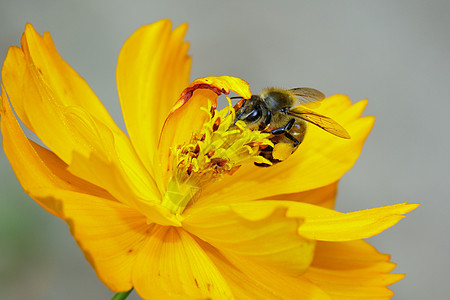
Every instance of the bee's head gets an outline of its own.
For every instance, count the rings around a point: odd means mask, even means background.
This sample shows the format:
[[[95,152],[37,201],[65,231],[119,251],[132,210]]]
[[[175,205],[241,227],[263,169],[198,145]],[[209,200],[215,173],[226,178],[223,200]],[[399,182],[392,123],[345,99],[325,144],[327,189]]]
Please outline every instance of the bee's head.
[[[250,99],[243,100],[242,104],[236,111],[236,118],[235,122],[241,120],[245,122],[250,128],[254,128],[265,127],[270,121],[270,113],[267,108],[267,107],[260,97],[254,94]]]

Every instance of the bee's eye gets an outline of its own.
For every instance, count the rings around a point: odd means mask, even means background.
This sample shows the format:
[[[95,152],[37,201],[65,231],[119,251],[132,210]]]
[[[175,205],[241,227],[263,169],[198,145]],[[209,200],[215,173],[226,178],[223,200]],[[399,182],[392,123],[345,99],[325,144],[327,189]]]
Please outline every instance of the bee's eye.
[[[254,122],[258,120],[262,117],[262,113],[261,108],[259,105],[256,105],[250,113],[245,117],[245,121],[248,122]]]

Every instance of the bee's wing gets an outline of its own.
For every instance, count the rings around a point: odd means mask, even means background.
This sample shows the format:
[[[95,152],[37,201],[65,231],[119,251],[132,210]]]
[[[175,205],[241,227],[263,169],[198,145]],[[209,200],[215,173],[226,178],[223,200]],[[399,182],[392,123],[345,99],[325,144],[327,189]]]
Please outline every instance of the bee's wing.
[[[351,138],[349,134],[344,127],[343,127],[331,118],[321,115],[313,111],[306,109],[302,107],[296,107],[290,110],[289,110],[287,114],[301,119],[313,124],[334,135],[342,138],[349,139]]]
[[[290,90],[295,97],[297,101],[296,102],[293,106],[296,106],[301,105],[306,106],[310,108],[316,108],[320,106],[320,101],[324,99],[325,95],[321,92],[315,89],[311,88],[303,87],[299,87],[301,88],[296,88],[290,89]]]

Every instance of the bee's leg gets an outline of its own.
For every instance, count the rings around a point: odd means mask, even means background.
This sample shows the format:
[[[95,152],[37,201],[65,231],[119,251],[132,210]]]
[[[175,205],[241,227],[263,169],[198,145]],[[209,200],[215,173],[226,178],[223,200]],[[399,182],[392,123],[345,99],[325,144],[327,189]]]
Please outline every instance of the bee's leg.
[[[295,122],[295,119],[291,119],[285,126],[284,129],[285,131],[289,131],[291,129]]]
[[[300,143],[293,135],[288,132],[291,129],[295,122],[295,119],[291,119],[283,128],[277,128],[271,131],[272,134],[276,135],[283,134],[294,143],[294,147],[297,147]]]
[[[285,136],[293,142],[294,142],[294,148],[295,148],[300,145],[300,142],[293,136],[288,132],[285,132]]]
[[[291,119],[283,128],[277,128],[272,130],[271,133],[275,135],[284,134],[291,129],[295,122],[295,119]]]

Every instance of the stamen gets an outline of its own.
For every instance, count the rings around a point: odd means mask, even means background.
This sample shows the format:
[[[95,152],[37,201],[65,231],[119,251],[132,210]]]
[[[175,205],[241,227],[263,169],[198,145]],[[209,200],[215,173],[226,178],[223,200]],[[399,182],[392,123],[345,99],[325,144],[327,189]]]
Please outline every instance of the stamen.
[[[270,161],[259,155],[261,149],[273,144],[268,138],[270,134],[246,128],[246,124],[240,120],[235,123],[235,111],[228,96],[229,105],[220,111],[215,110],[211,104],[202,110],[208,115],[207,120],[198,132],[193,133],[191,140],[187,143],[171,149],[172,157],[174,157],[172,175],[167,187],[167,191],[161,204],[167,207],[175,214],[181,214],[189,202],[196,201],[200,193],[202,187],[212,182],[219,180],[224,176],[231,175],[237,171],[241,165],[248,163],[262,163],[271,165]]]

